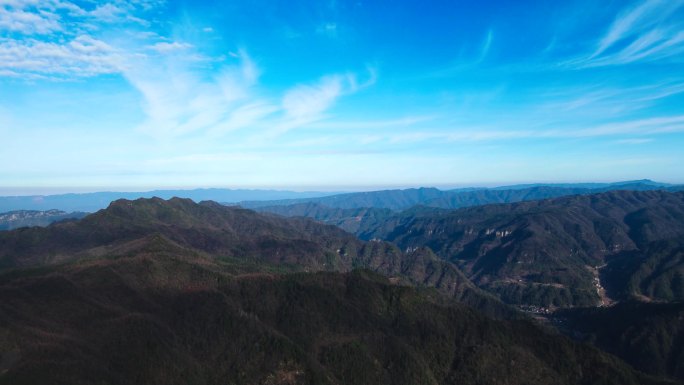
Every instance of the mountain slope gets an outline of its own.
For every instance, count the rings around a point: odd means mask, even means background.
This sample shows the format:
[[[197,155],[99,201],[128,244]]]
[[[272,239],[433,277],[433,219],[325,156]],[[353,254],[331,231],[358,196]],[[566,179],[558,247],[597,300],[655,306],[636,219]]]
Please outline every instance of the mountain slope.
[[[393,222],[386,222],[383,228],[365,235],[394,242],[403,249],[418,247],[430,247],[441,257],[459,265],[470,278],[480,286],[497,293],[507,302],[548,306],[595,305],[599,300],[594,278],[598,277],[597,267],[604,265],[611,257],[622,253],[644,249],[652,242],[684,236],[684,193],[673,194],[659,191],[633,192],[620,191],[588,196],[575,196],[550,200],[478,207],[423,215],[398,215]]]
[[[406,251],[428,247],[443,259],[456,263],[478,286],[496,293],[507,303],[543,306],[593,305],[607,300],[604,289],[596,286],[598,279],[604,282],[611,295],[622,298],[627,291],[623,286],[636,274],[637,284],[652,285],[644,294],[631,289],[632,294],[643,294],[657,299],[663,291],[670,298],[680,298],[682,268],[681,254],[669,254],[658,267],[662,280],[649,284],[644,280],[656,278],[646,270],[656,268],[647,264],[638,272],[630,270],[633,264],[657,252],[653,242],[668,241],[677,243],[684,235],[684,193],[669,193],[661,191],[614,191],[595,195],[565,197],[549,200],[482,206],[452,210],[418,207],[394,214],[382,209],[333,209],[313,204],[267,208],[277,213],[307,215],[352,230],[362,239],[383,239],[394,243]]]
[[[506,322],[489,320],[464,307],[437,303],[438,295],[392,284],[370,273],[266,274],[227,275],[217,272],[215,261],[194,257],[177,257],[157,250],[148,255],[84,261],[66,266],[0,272],[0,384],[225,384],[460,384],[465,383],[506,384],[665,384],[640,374],[611,356],[544,331],[526,321]]]
[[[219,260],[248,262],[257,265],[265,264],[289,271],[349,271],[354,268],[366,268],[410,283],[432,286],[457,299],[465,301],[496,314],[503,315],[511,311],[492,297],[480,291],[452,264],[441,260],[427,249],[421,247],[404,254],[395,246],[385,242],[364,242],[334,226],[323,225],[309,219],[299,218],[288,219],[272,215],[259,214],[249,210],[225,206],[212,202],[195,203],[188,199],[174,198],[168,201],[152,198],[133,201],[121,200],[112,202],[108,208],[74,222],[60,223],[44,228],[24,228],[8,232],[0,232],[0,268],[14,268],[57,264],[89,259],[132,255],[156,242],[172,244],[180,254],[187,253],[200,255]]]
[[[619,356],[639,370],[661,376],[670,376],[684,381],[684,303],[648,303],[628,302],[605,308],[584,308],[563,310],[554,314],[554,320],[561,330],[581,340],[588,341],[608,352]]]
[[[318,203],[309,202],[297,204],[256,207],[256,211],[276,214],[288,217],[308,217],[324,223],[336,226],[348,232],[355,234],[361,234],[372,230],[382,226],[385,221],[397,213],[387,208],[356,208],[346,209],[329,207]]]
[[[617,254],[608,259],[607,264],[601,272],[607,290],[611,296],[623,300],[684,301],[684,236],[663,241],[651,242],[641,249]]]

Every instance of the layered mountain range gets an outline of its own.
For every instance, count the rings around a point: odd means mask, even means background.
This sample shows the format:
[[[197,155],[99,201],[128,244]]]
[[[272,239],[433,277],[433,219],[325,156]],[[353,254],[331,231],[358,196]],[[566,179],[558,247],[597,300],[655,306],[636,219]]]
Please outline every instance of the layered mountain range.
[[[83,219],[0,232],[0,384],[56,383],[113,384],[235,383],[240,384],[454,384],[458,383],[509,384],[630,384],[671,383],[684,378],[680,363],[684,344],[682,336],[684,257],[684,194],[661,191],[612,191],[606,193],[453,209],[418,206],[399,212],[386,208],[330,208],[314,202],[266,208],[294,218],[183,198],[120,200]],[[547,322],[540,324],[505,304],[541,314]]]
[[[672,193],[662,191],[615,191],[599,194],[449,210],[419,207],[397,213],[382,209],[340,209],[311,204],[267,207],[262,209],[286,215],[308,216],[345,228],[363,239],[380,239],[394,243],[404,251],[429,247],[442,259],[454,263],[477,285],[500,296],[504,301],[512,304],[561,307],[582,305],[588,306],[610,301],[612,297],[623,299],[633,296],[643,296],[650,299],[684,300],[682,261],[675,257],[656,257],[657,253],[668,254],[663,248],[676,248],[684,236],[684,192]]]
[[[363,208],[383,208],[399,211],[405,210],[417,205],[431,207],[450,209],[500,203],[509,203],[554,198],[575,195],[587,195],[618,190],[641,191],[660,190],[674,192],[684,190],[684,186],[664,184],[648,180],[640,180],[601,184],[539,184],[504,186],[495,188],[470,188],[450,190],[441,190],[434,188],[423,188],[399,190],[388,190],[339,194],[321,197],[277,200],[244,201],[239,203],[242,207],[255,208],[301,204],[317,204],[332,208],[348,209]]]

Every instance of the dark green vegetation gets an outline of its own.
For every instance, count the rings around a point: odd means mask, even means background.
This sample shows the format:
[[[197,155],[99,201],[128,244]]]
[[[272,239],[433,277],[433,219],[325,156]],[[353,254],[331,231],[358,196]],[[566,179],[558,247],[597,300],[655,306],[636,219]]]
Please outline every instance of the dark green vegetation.
[[[620,300],[631,300],[684,301],[684,237],[661,241],[651,242],[641,249],[620,253],[610,258],[607,265],[602,271],[604,284],[610,296]]]
[[[24,267],[49,265],[107,256],[123,256],[137,253],[151,242],[161,242],[177,249],[179,254],[188,253],[225,261],[239,260],[243,266],[267,263],[289,271],[349,271],[355,268],[367,268],[403,281],[435,287],[452,297],[472,304],[492,315],[505,315],[511,310],[477,288],[452,264],[440,259],[427,249],[420,248],[405,254],[389,242],[364,242],[338,228],[302,218],[284,218],[272,215],[262,215],[246,209],[223,206],[213,202],[195,203],[188,199],[174,198],[168,201],[152,198],[133,201],[121,200],[113,202],[109,207],[79,221],[55,224],[46,228],[24,228],[0,233],[0,267]]]
[[[0,384],[461,384],[647,384],[666,383],[642,376],[614,357],[543,330],[528,321],[493,321],[463,306],[441,304],[437,293],[396,285],[369,272],[272,275],[263,273],[225,274],[221,262],[196,256],[177,255],[173,246],[159,242],[153,242],[134,256],[89,260],[57,267],[14,270],[0,275]]]
[[[450,210],[416,207],[397,214],[385,209],[328,209],[319,205],[299,205],[303,212],[354,225],[367,242],[336,227],[304,218],[287,218],[209,202],[196,204],[188,199],[119,201],[81,220],[0,232],[0,384],[70,383],[117,384],[229,383],[240,384],[471,384],[635,384],[666,383],[638,373],[616,357],[563,337],[514,312],[480,288],[484,288],[513,304],[594,305],[599,301],[595,278],[606,284],[610,299],[668,301],[681,298],[684,193],[622,192]],[[660,308],[661,304],[622,305],[604,309],[567,309],[552,316],[563,332],[591,343],[660,378],[682,378],[681,307]]]
[[[70,219],[79,219],[89,214],[82,212],[76,212],[68,213],[63,211],[57,210],[38,211],[32,210],[20,210],[18,211],[12,211],[4,213],[0,213],[0,230],[9,230],[21,227],[38,226],[46,226],[54,222]]]
[[[684,238],[684,193],[670,193],[662,191],[614,191],[606,193],[509,204],[481,206],[452,210],[417,207],[396,214],[380,209],[327,209],[321,206],[303,205],[269,208],[278,213],[313,216],[354,231],[362,239],[380,239],[394,243],[403,250],[429,248],[444,260],[454,263],[478,286],[496,294],[505,302],[513,304],[562,307],[569,306],[591,306],[610,301],[596,285],[598,277],[609,286],[609,296],[641,295],[653,299],[681,299],[683,262],[680,248],[666,251],[667,245],[680,244]]]
[[[498,295],[503,301],[514,304],[558,307],[566,309],[551,316],[562,332],[591,343],[622,358],[639,369],[655,375],[684,379],[682,368],[684,345],[682,303],[666,303],[684,300],[684,194],[661,191],[617,191],[587,196],[563,197],[549,200],[448,210],[424,207],[415,207],[399,213],[377,208],[335,209],[312,203],[287,206],[271,206],[262,209],[285,215],[309,216],[342,227],[365,239],[381,239],[391,241],[403,249],[429,248],[442,258],[459,266],[469,279],[480,287]],[[606,305],[617,301],[634,301],[612,307],[575,309],[566,307]]]
[[[629,302],[606,308],[591,308],[569,309],[558,312],[554,315],[555,323],[564,331],[578,339],[588,341],[605,350],[622,358],[639,370],[661,376],[669,376],[684,380],[684,302],[668,303],[649,303]]]

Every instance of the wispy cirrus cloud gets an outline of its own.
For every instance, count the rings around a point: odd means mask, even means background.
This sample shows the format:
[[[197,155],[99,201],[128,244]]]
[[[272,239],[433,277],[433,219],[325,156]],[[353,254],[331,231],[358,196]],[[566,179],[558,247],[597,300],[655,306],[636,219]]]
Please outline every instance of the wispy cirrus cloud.
[[[370,85],[368,80],[359,85],[354,74],[336,74],[324,76],[312,83],[295,85],[284,91],[280,97],[262,92],[258,86],[261,70],[244,49],[229,55],[234,64],[223,64],[212,76],[203,76],[185,56],[163,56],[159,58],[148,58],[123,71],[124,76],[143,96],[143,110],[148,118],[138,129],[162,140],[181,136],[198,135],[216,138],[237,130],[249,128],[254,140],[262,141],[266,138],[274,138],[294,129],[324,120],[327,112],[341,96],[355,92]]]
[[[71,80],[106,74],[121,74],[141,95],[145,121],[138,127],[140,131],[161,139],[190,135],[206,135],[216,137],[248,126],[268,137],[276,137],[298,127],[324,120],[327,112],[341,96],[357,92],[374,84],[377,78],[376,68],[367,66],[367,76],[360,80],[354,73],[330,74],[311,82],[298,82],[278,95],[258,90],[260,69],[244,50],[206,56],[195,44],[141,28],[152,23],[142,17],[163,2],[138,0],[117,0],[80,6],[67,0],[0,0],[0,9],[14,17],[23,12],[33,17],[17,18],[25,21],[20,28],[24,36],[0,39],[0,76],[31,79]],[[111,38],[113,25],[123,23],[126,38]],[[55,32],[55,36],[36,36],[37,25],[51,21],[42,30]],[[98,37],[96,32],[102,29],[111,32],[105,37]]]
[[[218,130],[217,126],[224,126],[230,121],[242,120],[232,114],[244,111],[239,109],[240,103],[249,100],[251,87],[255,84],[258,78],[258,71],[247,53],[241,52],[238,64],[225,66],[219,73],[209,78],[204,78],[185,63],[172,59],[146,61],[124,72],[124,77],[144,96],[143,109],[147,118],[140,128],[143,131],[158,137],[171,137],[209,129]]]
[[[536,110],[543,111],[563,119],[579,115],[599,117],[604,116],[613,116],[618,113],[627,111],[632,112],[647,108],[664,99],[684,93],[684,82],[680,81],[661,81],[654,84],[625,87],[612,86],[603,84],[578,87],[568,87],[567,89],[544,91],[544,100],[549,100],[537,106]]]
[[[327,118],[325,114],[341,96],[352,94],[374,84],[377,78],[375,70],[371,67],[367,67],[368,77],[366,81],[359,83],[356,74],[350,73],[324,76],[314,83],[297,85],[291,88],[283,95],[280,106],[282,113],[280,119],[272,124],[270,129],[251,140],[268,140],[286,133],[293,129],[323,121]]]
[[[573,60],[565,64],[578,67],[594,67],[627,64],[642,61],[651,61],[678,58],[684,51],[684,0],[646,0],[635,6],[628,9],[617,16],[605,34],[599,39],[593,52],[586,57]]]
[[[600,137],[611,138],[617,143],[628,144],[640,144],[654,141],[653,137],[660,135],[684,132],[684,115],[676,115],[639,119],[627,120],[585,127],[574,125],[561,129],[545,127],[530,129],[522,129],[514,127],[503,128],[494,128],[490,126],[478,126],[468,125],[435,127],[431,129],[411,129],[401,132],[385,132],[368,135],[353,135],[349,141],[359,143],[374,145],[380,142],[385,142],[391,144],[413,144],[421,142],[453,143],[460,142],[497,142],[514,140],[565,139],[600,138]],[[646,140],[643,136],[650,136]]]
[[[282,102],[282,106],[287,116],[291,119],[305,121],[315,120],[323,112],[330,107],[343,91],[343,78],[340,76],[330,76],[322,79],[316,84],[308,85],[299,85],[288,91],[284,96]]]

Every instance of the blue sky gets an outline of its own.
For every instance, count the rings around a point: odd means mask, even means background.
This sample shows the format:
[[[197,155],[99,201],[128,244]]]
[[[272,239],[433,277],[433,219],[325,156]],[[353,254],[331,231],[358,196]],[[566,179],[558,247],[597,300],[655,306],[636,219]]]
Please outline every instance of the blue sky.
[[[684,0],[596,1],[305,1],[301,0],[199,1],[134,0],[130,1],[0,0],[0,193],[108,189],[128,190],[174,187],[237,187],[345,190],[389,187],[486,185],[531,182],[604,181],[649,178],[667,182],[684,181]]]

